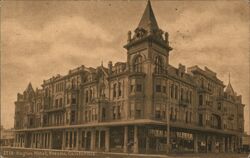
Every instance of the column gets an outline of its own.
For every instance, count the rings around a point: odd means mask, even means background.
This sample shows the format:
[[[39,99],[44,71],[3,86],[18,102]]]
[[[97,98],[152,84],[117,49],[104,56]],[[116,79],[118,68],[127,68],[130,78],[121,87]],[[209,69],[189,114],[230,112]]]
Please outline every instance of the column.
[[[101,130],[99,130],[98,133],[98,148],[101,149]]]
[[[132,152],[137,153],[138,153],[138,128],[135,124],[134,129],[134,151]]]
[[[212,150],[213,151],[210,151],[214,153],[216,149],[216,140],[215,136],[212,136],[212,145],[211,143],[212,147],[211,146]]]
[[[96,131],[93,129],[91,132],[91,150],[94,151],[95,149],[96,143],[95,145],[96,139]]]
[[[107,130],[105,132],[105,151],[108,152],[109,152],[110,148],[110,132],[108,127]]]
[[[49,149],[52,149],[53,147],[53,142],[52,138],[53,140],[52,133],[51,131],[49,134],[49,143],[50,141],[49,145]]]
[[[124,129],[124,153],[127,153],[128,151],[128,126],[125,126]]]
[[[70,131],[68,131],[68,138],[67,149],[71,148],[70,147]]]
[[[228,136],[226,139],[227,143],[227,147],[225,148],[227,148],[227,152],[231,152],[230,151],[229,138]]]
[[[87,150],[87,132],[89,131],[85,131],[84,134],[84,149]]]
[[[46,148],[46,143],[45,145],[46,141],[45,132],[44,134],[43,132],[43,148]]]
[[[66,149],[65,148],[66,135],[66,131],[63,130],[62,137],[62,150]]]
[[[198,153],[198,134],[196,133],[193,134],[194,138],[194,153]]]
[[[219,151],[224,153],[225,151],[225,137],[222,137],[221,147],[221,151]]]
[[[31,145],[30,143],[31,146],[29,147],[33,148],[33,136],[34,138],[33,133],[31,133]]]
[[[206,152],[208,152],[208,147],[209,139],[207,135],[206,136]]]
[[[48,150],[49,148],[49,133],[47,132],[46,136],[47,134],[47,144],[46,145]]]
[[[70,147],[74,148],[74,141],[75,133],[73,129],[72,134],[72,146]]]
[[[79,148],[80,144],[79,146],[80,142],[79,144],[80,138],[80,129],[77,129],[76,132],[76,149],[79,150]]]
[[[149,149],[149,145],[150,141],[148,135],[146,137],[146,153],[147,153]]]

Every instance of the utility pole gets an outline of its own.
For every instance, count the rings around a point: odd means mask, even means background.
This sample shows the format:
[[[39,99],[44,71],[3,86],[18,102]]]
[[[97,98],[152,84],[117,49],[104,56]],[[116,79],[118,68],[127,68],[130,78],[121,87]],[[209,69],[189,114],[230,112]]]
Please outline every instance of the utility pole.
[[[170,103],[169,98],[171,97],[167,97],[167,155],[170,151],[170,124],[169,109]]]

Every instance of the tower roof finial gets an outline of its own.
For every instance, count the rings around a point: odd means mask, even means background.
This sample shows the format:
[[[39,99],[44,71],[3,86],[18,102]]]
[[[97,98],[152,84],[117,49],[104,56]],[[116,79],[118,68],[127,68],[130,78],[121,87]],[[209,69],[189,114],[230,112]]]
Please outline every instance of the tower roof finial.
[[[229,73],[229,84],[230,82],[230,71]]]

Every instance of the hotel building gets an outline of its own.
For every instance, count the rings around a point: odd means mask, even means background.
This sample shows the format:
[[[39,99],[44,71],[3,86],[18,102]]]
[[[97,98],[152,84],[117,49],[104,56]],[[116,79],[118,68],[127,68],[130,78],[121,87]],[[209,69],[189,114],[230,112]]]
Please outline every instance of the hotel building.
[[[244,106],[241,95],[237,95],[234,91],[230,82],[226,85],[217,77],[216,73],[206,67],[202,69],[197,66],[187,68],[180,64],[177,68],[169,65],[169,55],[172,49],[169,44],[169,34],[161,30],[158,25],[152,9],[150,1],[149,0],[138,26],[133,33],[129,30],[127,41],[124,47],[127,51],[127,62],[108,63],[107,68],[102,65],[96,68],[81,66],[69,71],[65,76],[58,75],[43,81],[41,89],[34,89],[30,83],[22,94],[18,93],[15,105],[15,147],[70,150],[89,151],[148,153],[189,152],[236,152],[242,144],[242,136],[244,132]]]

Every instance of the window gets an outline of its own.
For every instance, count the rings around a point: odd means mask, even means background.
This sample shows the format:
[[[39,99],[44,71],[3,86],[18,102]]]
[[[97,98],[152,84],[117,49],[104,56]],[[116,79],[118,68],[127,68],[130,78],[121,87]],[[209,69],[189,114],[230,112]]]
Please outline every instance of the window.
[[[58,107],[58,99],[56,99],[55,102],[55,106]]]
[[[176,107],[175,112],[175,120],[177,120],[178,115],[178,111]]]
[[[182,87],[181,90],[181,94],[180,94],[181,96],[181,100],[183,100],[183,91],[184,91]]]
[[[113,84],[113,98],[117,97],[116,96],[116,84]]]
[[[106,116],[106,112],[105,108],[102,108],[102,120],[105,120]]]
[[[76,100],[75,96],[72,96],[71,104],[72,102],[72,104],[76,104]]]
[[[175,85],[175,99],[178,99],[178,87],[179,86]]]
[[[74,123],[75,121],[75,111],[71,111],[71,123]]]
[[[163,93],[166,93],[166,86],[163,86]]]
[[[156,85],[156,92],[161,92],[161,85]]]
[[[113,111],[112,109],[113,113],[113,119],[116,119],[116,109],[114,105],[113,107]]]
[[[205,79],[201,78],[201,87],[204,88],[204,80]]]
[[[122,95],[121,84],[119,81],[118,86],[118,96],[120,97]]]
[[[130,91],[131,93],[134,92],[134,85],[130,85]]]
[[[88,111],[85,111],[85,120],[87,123],[88,119]]]
[[[160,110],[156,110],[155,115],[156,119],[160,119],[161,115],[161,114]]]
[[[121,111],[120,106],[117,106],[117,118],[120,119],[121,117]]]
[[[155,59],[155,73],[160,74],[158,73],[162,73],[163,69],[163,62],[161,57],[159,56],[158,55]]]
[[[86,99],[86,103],[88,103],[88,91],[86,91],[86,97],[85,95]]]
[[[173,107],[171,107],[170,114],[170,120],[173,120]]]
[[[174,96],[174,85],[172,83],[170,89],[171,98],[175,97]]]
[[[62,98],[60,98],[59,102],[59,106],[62,107]]]
[[[140,118],[141,116],[141,110],[137,109],[136,112],[136,118]]]
[[[188,122],[188,112],[186,112],[186,120],[185,118],[187,124]]]
[[[162,111],[162,118],[165,119],[166,117],[166,112],[164,111]]]
[[[203,124],[203,118],[202,114],[199,114],[199,126],[202,126]]]
[[[190,91],[189,96],[190,94],[189,98],[190,96],[189,102],[190,100],[190,104],[192,104],[192,91]]]
[[[192,120],[192,112],[191,111],[189,117],[190,117],[189,121],[191,124]]]
[[[93,93],[91,89],[90,88],[89,95],[89,101],[91,102],[93,95]]]
[[[135,57],[133,64],[133,71],[136,72],[142,72],[142,57],[143,56],[139,55]]]
[[[136,87],[136,91],[138,92],[142,92],[142,85],[141,84],[137,84]]]
[[[203,104],[203,96],[201,95],[199,95],[199,106],[202,106]]]

